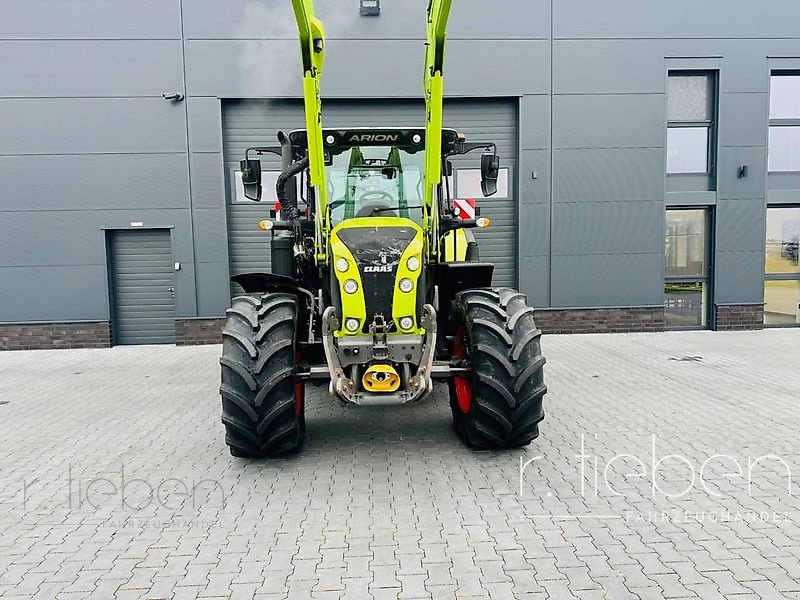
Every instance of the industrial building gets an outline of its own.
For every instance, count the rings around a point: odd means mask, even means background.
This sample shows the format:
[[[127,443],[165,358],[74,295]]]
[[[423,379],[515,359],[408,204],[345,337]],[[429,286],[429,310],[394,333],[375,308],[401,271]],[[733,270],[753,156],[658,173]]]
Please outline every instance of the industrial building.
[[[498,195],[482,200],[476,174],[480,156],[455,159],[452,183],[458,198],[474,198],[493,226],[477,233],[483,259],[496,262],[495,284],[519,287],[537,309],[537,324],[549,332],[648,331],[678,328],[747,329],[800,325],[800,3],[794,0],[759,3],[736,0],[677,1],[635,0],[454,0],[445,67],[445,125],[463,131],[470,140],[495,140],[503,162]],[[269,260],[269,235],[257,228],[272,206],[268,196],[261,204],[244,199],[237,168],[247,146],[274,144],[276,132],[303,127],[298,44],[289,0],[25,0],[0,4],[0,349],[216,342],[232,292],[229,275],[266,268]],[[316,0],[317,10],[326,25],[328,58],[322,86],[325,126],[423,125],[422,81],[426,0]],[[264,157],[265,181],[276,178],[280,159]]]

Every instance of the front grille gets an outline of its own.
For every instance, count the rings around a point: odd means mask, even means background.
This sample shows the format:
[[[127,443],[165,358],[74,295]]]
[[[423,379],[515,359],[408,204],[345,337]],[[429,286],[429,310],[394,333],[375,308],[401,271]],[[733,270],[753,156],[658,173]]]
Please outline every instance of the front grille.
[[[392,320],[392,304],[395,278],[393,273],[363,273],[362,271],[361,276],[366,307],[366,312],[367,318],[363,328],[364,332],[368,332],[369,326],[372,322],[376,314],[382,314],[387,324]]]
[[[397,269],[403,253],[416,234],[416,230],[410,227],[397,226],[395,227],[368,227],[348,228],[340,230],[337,235],[348,248],[355,258],[360,274],[366,306],[366,321],[363,326],[366,333],[376,314],[382,314],[388,324],[392,319],[392,305]]]

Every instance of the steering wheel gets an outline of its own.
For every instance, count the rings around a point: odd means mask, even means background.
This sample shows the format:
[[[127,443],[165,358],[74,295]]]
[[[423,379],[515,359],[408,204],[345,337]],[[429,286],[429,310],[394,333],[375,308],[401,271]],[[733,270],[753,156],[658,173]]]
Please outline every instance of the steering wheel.
[[[380,190],[367,190],[359,196],[359,201],[364,201],[368,203],[370,200],[374,204],[381,200],[386,199],[390,202],[394,202],[395,200],[394,196],[386,191]]]
[[[375,216],[371,213],[377,209],[387,209],[379,211],[382,216],[397,216],[394,211],[390,210],[391,204],[395,202],[395,198],[390,193],[380,190],[368,190],[359,196],[359,202],[366,201],[357,212],[357,217],[364,217]]]

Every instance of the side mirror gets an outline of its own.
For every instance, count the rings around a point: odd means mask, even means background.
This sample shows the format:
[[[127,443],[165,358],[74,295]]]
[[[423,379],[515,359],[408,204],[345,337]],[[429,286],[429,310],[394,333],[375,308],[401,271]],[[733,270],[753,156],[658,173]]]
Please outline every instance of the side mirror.
[[[500,158],[495,154],[483,154],[481,158],[481,189],[484,196],[488,197],[497,193],[497,184],[500,168]]]
[[[262,193],[261,178],[261,165],[260,160],[254,159],[246,159],[240,161],[240,168],[245,197],[251,200],[260,201]]]

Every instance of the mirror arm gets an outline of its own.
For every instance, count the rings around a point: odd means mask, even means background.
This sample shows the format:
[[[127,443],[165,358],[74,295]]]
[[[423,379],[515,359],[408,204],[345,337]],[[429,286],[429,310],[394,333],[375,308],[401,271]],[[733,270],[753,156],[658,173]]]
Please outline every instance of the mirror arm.
[[[282,155],[282,147],[278,146],[277,147],[271,146],[273,147],[250,147],[245,150],[245,159],[249,161],[249,153],[252,152],[258,155],[262,155],[266,153],[271,153],[280,156]]]
[[[497,145],[493,142],[473,142],[459,141],[454,144],[454,151],[449,155],[462,155],[478,149],[483,149],[492,150],[494,156],[497,156]]]

